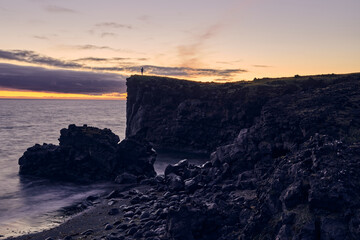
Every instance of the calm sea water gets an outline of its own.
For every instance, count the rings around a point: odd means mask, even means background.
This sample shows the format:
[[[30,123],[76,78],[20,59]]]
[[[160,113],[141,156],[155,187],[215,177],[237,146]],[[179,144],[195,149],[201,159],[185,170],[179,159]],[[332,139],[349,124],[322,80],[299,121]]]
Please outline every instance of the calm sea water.
[[[106,183],[83,186],[68,184],[51,183],[47,181],[20,179],[18,175],[18,160],[26,149],[37,143],[49,143],[58,144],[58,139],[60,135],[60,129],[64,128],[73,123],[80,125],[86,124],[102,128],[109,128],[122,139],[124,138],[126,123],[126,101],[67,100],[0,100],[0,227],[0,235],[7,236],[13,236],[31,231],[38,231],[52,226],[64,221],[58,210],[81,201],[89,195],[100,194],[110,190],[111,184]]]
[[[26,149],[37,143],[49,143],[58,144],[58,139],[60,135],[60,129],[65,128],[70,124],[82,125],[86,124],[100,128],[109,128],[122,139],[125,135],[126,121],[126,101],[74,100],[0,100],[0,235],[0,239],[10,236],[14,236],[45,229],[57,225],[66,220],[60,210],[84,200],[87,196],[105,193],[113,188],[112,183],[102,183],[85,186],[50,182],[45,180],[23,179],[18,176],[18,160]],[[155,166],[156,173],[163,173],[166,166],[185,158],[189,159],[191,163],[200,164],[206,160],[205,156],[188,154],[177,152],[159,152]]]

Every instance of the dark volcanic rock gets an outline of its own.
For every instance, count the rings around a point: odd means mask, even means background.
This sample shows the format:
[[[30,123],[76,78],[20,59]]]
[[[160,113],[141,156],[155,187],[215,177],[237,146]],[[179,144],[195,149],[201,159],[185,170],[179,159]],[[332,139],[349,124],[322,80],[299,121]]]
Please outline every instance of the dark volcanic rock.
[[[19,160],[20,169],[19,173],[22,175],[29,175],[64,181],[89,182],[103,180],[114,180],[117,175],[126,173],[141,176],[152,177],[156,175],[153,166],[156,157],[156,153],[152,151],[150,146],[142,144],[132,140],[124,140],[119,144],[119,137],[111,132],[109,129],[100,129],[93,127],[69,125],[69,129],[61,129],[60,145],[56,146],[51,144],[36,145],[28,149]],[[129,178],[122,176],[122,181],[129,182]],[[133,178],[130,182],[134,182]]]
[[[256,118],[260,116],[264,105],[273,99],[288,95],[288,99],[281,99],[282,105],[287,111],[294,110],[300,114],[297,110],[288,108],[296,105],[287,105],[288,101],[295,101],[301,93],[310,92],[310,98],[303,98],[304,104],[307,100],[311,107],[320,106],[322,102],[331,101],[336,109],[346,101],[344,110],[355,106],[351,101],[355,99],[345,93],[349,90],[353,92],[358,91],[359,73],[350,75],[327,75],[282,79],[260,79],[253,81],[221,84],[211,83],[202,83],[168,78],[149,76],[133,76],[127,79],[127,123],[126,136],[140,140],[144,139],[152,143],[156,148],[182,149],[186,150],[210,152],[222,145],[230,144],[239,133],[241,129],[249,128],[253,125]],[[342,112],[327,113],[325,109],[319,108],[318,116],[306,118],[299,117],[300,124],[311,124],[315,125],[325,120],[329,127],[326,131],[337,131],[337,125],[343,125],[342,129],[351,128],[348,120],[341,122]],[[321,90],[317,93],[317,89],[324,89],[334,85],[345,94],[332,98],[330,91],[328,95],[321,94]],[[278,149],[272,153],[276,155],[283,155],[283,149],[280,145]],[[350,88],[355,85],[355,89],[339,88],[339,84],[347,84]],[[286,119],[283,119],[283,127],[290,129],[294,126],[286,123]],[[316,128],[306,130],[307,136],[311,136]],[[353,112],[353,116],[359,118],[360,112],[357,110]],[[359,133],[349,133],[358,137]],[[278,119],[282,116],[272,115]],[[319,98],[311,98],[316,96],[320,94]],[[263,145],[264,152],[267,146]]]
[[[160,147],[210,151],[214,149],[209,162],[199,168],[194,168],[185,161],[167,167],[165,171],[165,180],[156,183],[168,191],[157,200],[168,205],[156,210],[156,217],[161,213],[167,216],[166,239],[210,239],[209,232],[217,239],[360,239],[360,173],[356,169],[360,169],[360,74],[328,75],[308,77],[298,77],[294,79],[265,79],[250,83],[238,83],[219,85],[213,83],[205,84],[163,78],[134,76],[128,79],[127,134],[135,139],[145,138]]]
[[[176,211],[172,211],[169,213],[167,227],[168,237],[172,240],[194,240],[191,229],[191,221],[192,215],[189,210],[185,207],[184,207]]]
[[[120,174],[120,175],[116,177],[115,182],[119,184],[128,184],[137,183],[137,177],[135,175],[127,173],[124,173]]]
[[[153,165],[156,159],[156,152],[151,145],[146,142],[141,142],[134,140],[130,139],[122,140],[118,146],[117,157],[118,161],[118,166],[124,171],[133,174],[137,176],[143,176],[152,177],[156,176],[155,169],[154,171]]]
[[[213,209],[209,210],[205,208],[198,208],[190,209],[189,206],[183,205],[179,208],[170,211],[167,218],[167,235],[168,239],[175,240],[192,240],[196,239],[207,240],[214,240],[219,239],[219,233],[218,231],[224,223],[222,218],[217,210]]]
[[[356,239],[360,237],[358,230],[352,227],[352,221],[357,222],[356,211],[360,210],[360,173],[353,170],[360,167],[360,144],[346,144],[324,135],[316,135],[298,147],[299,149],[282,157],[274,159],[270,162],[260,160],[254,164],[254,170],[257,174],[256,190],[257,194],[257,201],[252,203],[255,215],[247,214],[241,216],[241,230],[245,239],[262,239],[266,237],[284,239],[316,239],[320,233],[322,239]]]

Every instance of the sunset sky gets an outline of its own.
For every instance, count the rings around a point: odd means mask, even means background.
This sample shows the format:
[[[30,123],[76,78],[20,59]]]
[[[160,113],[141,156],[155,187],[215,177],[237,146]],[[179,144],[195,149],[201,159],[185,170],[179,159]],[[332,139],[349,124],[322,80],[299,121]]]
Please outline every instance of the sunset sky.
[[[143,65],[146,74],[168,76],[203,81],[213,81],[222,82],[229,81],[250,80],[254,78],[333,73],[345,73],[360,72],[360,0],[352,0],[190,0],[175,1],[164,0],[0,0],[0,98],[71,98],[124,99],[126,90],[125,78],[133,74],[139,74]]]

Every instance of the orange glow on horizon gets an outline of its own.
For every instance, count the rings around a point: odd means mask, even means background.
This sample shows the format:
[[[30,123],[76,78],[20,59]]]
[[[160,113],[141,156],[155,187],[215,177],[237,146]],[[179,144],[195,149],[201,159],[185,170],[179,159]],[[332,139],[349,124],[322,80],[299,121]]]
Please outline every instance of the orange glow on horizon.
[[[0,99],[56,99],[89,100],[126,100],[127,96],[127,93],[117,93],[117,92],[99,95],[77,94],[60,93],[46,92],[23,91],[13,90],[14,91],[8,90],[0,90]]]

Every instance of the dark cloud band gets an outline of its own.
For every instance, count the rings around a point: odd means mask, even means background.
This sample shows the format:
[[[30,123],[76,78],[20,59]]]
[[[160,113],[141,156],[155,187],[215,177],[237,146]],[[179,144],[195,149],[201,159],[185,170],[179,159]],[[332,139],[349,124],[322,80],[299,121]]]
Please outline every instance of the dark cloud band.
[[[37,67],[20,66],[18,65],[0,63],[0,87],[26,90],[39,91],[63,93],[100,94],[116,92],[122,93],[126,92],[125,76],[114,74],[87,72],[63,70],[53,70]]]
[[[58,59],[53,58],[41,55],[38,54],[32,51],[21,50],[17,50],[7,51],[0,50],[0,59],[14,60],[22,62],[32,63],[50,66],[56,67],[69,68],[80,68],[83,66],[82,65],[72,62],[63,61]]]

